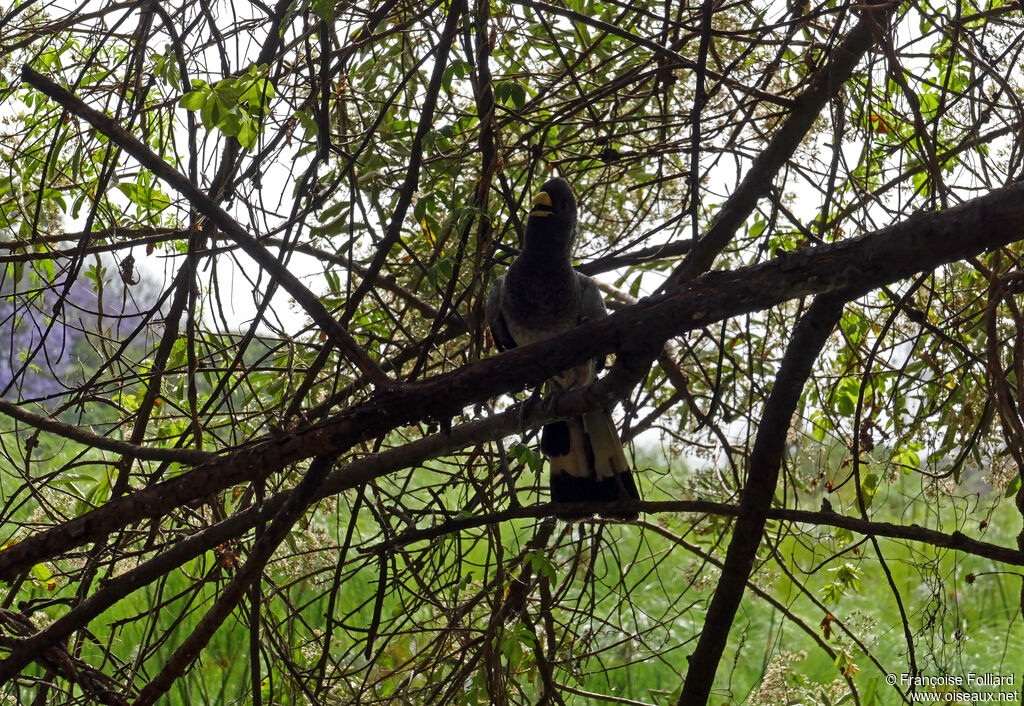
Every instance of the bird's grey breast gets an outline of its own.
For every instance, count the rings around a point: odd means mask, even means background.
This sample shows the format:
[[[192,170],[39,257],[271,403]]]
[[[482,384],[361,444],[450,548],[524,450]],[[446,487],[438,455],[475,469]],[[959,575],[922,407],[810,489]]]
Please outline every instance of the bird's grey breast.
[[[580,290],[574,271],[569,267],[565,272],[539,267],[531,267],[529,262],[517,260],[510,268],[505,278],[502,295],[503,311],[508,328],[517,345],[524,345],[561,333],[578,325],[580,320]]]

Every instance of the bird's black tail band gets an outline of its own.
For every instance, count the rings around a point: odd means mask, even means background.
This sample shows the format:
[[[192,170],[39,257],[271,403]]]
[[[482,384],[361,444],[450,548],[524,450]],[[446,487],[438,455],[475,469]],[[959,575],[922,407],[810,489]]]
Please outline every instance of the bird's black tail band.
[[[605,410],[596,410],[582,416],[546,425],[542,430],[541,449],[550,462],[551,474],[551,499],[555,502],[580,503],[611,503],[628,500],[639,500],[639,494],[613,423]],[[600,513],[624,520],[636,519],[637,513]]]

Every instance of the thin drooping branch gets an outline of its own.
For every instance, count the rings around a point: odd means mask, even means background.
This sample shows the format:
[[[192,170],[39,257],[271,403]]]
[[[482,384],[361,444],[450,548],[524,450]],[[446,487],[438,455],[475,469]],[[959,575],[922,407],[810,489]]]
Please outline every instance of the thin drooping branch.
[[[716,672],[747,582],[751,574],[775,493],[788,431],[802,391],[815,362],[841,316],[847,298],[841,293],[823,295],[816,298],[797,325],[782,361],[758,427],[745,486],[741,492],[740,507],[720,578],[715,589],[696,648],[691,655],[679,702],[681,706],[708,702]]]
[[[388,388],[393,384],[377,363],[364,351],[310,290],[237,221],[186,176],[164,161],[146,145],[111,119],[90,107],[66,89],[38,73],[27,64],[22,67],[23,80],[93,127],[137,160],[159,178],[183,195],[196,210],[212,222],[234,241],[278,282],[305,310],[331,340],[356,366],[362,373],[370,377],[380,388]]]
[[[793,611],[791,606],[775,597],[771,592],[759,587],[751,576],[746,582],[746,586],[754,595],[766,601],[789,622],[794,624],[814,641],[828,656],[833,662],[836,658],[836,651],[821,634],[820,630],[808,624]],[[724,562],[716,557],[713,553],[700,546],[687,541],[682,537],[676,535],[658,524],[650,522],[643,522],[644,527],[669,539],[674,543],[682,547],[705,562],[715,566],[720,570],[724,568]],[[853,673],[842,675],[847,683],[857,706],[861,703],[857,694],[853,679]]]
[[[57,419],[32,412],[19,405],[0,397],[0,413],[35,428],[94,448],[127,455],[144,460],[176,462],[193,465],[199,464],[215,459],[217,454],[188,449],[152,447],[99,435],[86,428],[63,422]]]
[[[1020,239],[1024,233],[1024,182],[942,211],[919,214],[893,226],[834,244],[798,250],[762,264],[730,271],[709,272],[678,291],[650,298],[555,337],[465,365],[456,371],[379,393],[370,400],[281,439],[264,439],[205,463],[180,476],[109,503],[60,526],[36,534],[0,552],[0,578],[9,577],[115,529],[149,517],[159,516],[176,507],[239,483],[265,478],[291,464],[321,453],[341,452],[361,441],[375,438],[399,427],[430,419],[448,419],[460,414],[464,408],[500,394],[536,384],[593,356],[623,351],[624,342],[643,350],[678,335],[730,317],[763,310],[798,297],[841,291],[849,301],[880,286]]]

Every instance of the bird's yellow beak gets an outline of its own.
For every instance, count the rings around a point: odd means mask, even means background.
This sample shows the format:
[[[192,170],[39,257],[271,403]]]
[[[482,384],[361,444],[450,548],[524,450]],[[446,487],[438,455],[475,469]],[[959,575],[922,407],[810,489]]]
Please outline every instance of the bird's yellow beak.
[[[533,206],[530,212],[530,216],[542,217],[551,215],[553,203],[549,193],[540,190],[534,199]]]

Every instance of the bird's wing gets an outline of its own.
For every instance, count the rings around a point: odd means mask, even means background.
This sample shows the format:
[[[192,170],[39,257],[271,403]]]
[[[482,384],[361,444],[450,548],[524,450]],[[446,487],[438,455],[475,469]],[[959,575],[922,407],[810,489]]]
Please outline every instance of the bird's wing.
[[[593,279],[577,271],[577,277],[581,291],[580,315],[581,323],[586,320],[595,320],[607,316],[607,310],[601,293]],[[607,360],[607,356],[602,356],[596,360],[596,370],[599,372],[605,368]]]
[[[593,320],[598,319],[607,315],[607,310],[602,296],[595,282],[590,277],[578,272],[576,273],[581,292],[580,314],[582,319],[589,320]]]
[[[509,330],[502,311],[502,292],[505,276],[503,275],[496,279],[491,288],[486,307],[486,316],[492,337],[499,351],[504,351],[516,347],[516,343]]]

